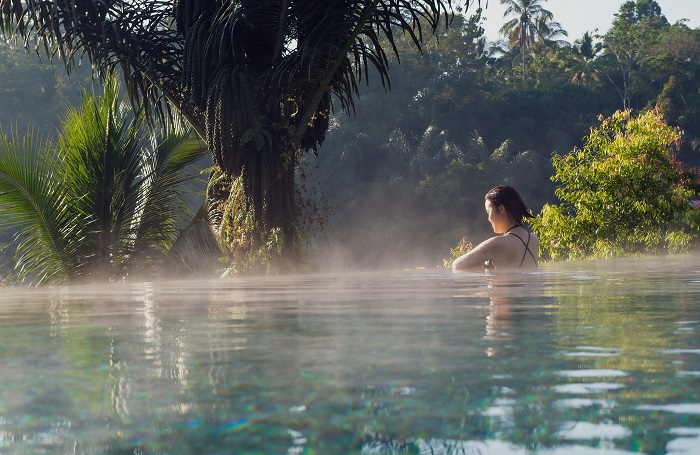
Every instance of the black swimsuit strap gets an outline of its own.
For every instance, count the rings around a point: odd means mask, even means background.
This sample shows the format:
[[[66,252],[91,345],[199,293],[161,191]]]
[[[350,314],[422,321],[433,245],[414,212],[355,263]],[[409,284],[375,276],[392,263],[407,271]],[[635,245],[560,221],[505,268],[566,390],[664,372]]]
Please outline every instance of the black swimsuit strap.
[[[506,234],[510,233],[511,230],[517,227],[522,226],[522,224],[515,224],[515,225],[511,227],[507,230],[506,230],[504,234]]]
[[[507,232],[507,234],[513,235],[521,241],[525,247],[525,250],[522,258],[519,267],[520,268],[524,262],[525,259],[528,252],[534,260],[536,267],[538,264],[537,260],[534,256],[534,255],[529,248],[529,243],[531,235],[528,231],[528,236],[527,243],[519,236],[516,234],[511,232]]]

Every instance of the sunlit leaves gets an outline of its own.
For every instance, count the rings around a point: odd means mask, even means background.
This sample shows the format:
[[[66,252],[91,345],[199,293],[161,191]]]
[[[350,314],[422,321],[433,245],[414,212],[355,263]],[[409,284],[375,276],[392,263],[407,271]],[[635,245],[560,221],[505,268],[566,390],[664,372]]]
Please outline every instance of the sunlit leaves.
[[[147,131],[143,117],[133,115],[120,100],[117,79],[109,78],[102,97],[85,95],[81,109],[69,108],[57,141],[44,143],[30,134],[25,139],[0,137],[0,208],[3,212],[4,228],[17,229],[13,244],[15,278],[38,284],[71,282],[87,279],[120,279],[131,273],[138,275],[155,272],[178,233],[176,223],[180,201],[179,185],[189,177],[185,170],[208,151],[197,142],[192,143],[188,129],[178,124],[169,124],[159,131]]]
[[[560,183],[555,193],[563,204],[557,206],[546,205],[532,225],[540,238],[543,256],[553,259],[575,259],[687,250],[700,240],[700,213],[689,204],[697,189],[696,176],[683,169],[673,154],[673,149],[680,141],[680,131],[668,126],[657,111],[650,110],[635,116],[629,111],[619,111],[609,118],[603,119],[598,127],[591,130],[583,149],[575,149],[565,156],[556,155],[551,159],[555,169],[553,180]]]

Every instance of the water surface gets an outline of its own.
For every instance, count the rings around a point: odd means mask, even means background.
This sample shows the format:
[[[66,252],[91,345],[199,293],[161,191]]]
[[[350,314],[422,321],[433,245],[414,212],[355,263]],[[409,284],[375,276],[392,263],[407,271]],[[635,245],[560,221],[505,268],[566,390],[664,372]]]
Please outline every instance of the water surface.
[[[224,281],[151,283],[39,289],[1,289],[0,299],[0,453],[157,454],[661,454],[697,454],[700,441],[700,255],[544,265],[538,272],[512,275],[456,274],[441,269],[237,279]]]

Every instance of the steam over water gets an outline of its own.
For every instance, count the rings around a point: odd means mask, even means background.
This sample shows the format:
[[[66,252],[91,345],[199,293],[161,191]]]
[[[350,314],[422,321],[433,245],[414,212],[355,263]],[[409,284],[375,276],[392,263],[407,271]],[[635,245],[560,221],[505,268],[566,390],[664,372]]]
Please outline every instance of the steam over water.
[[[159,454],[529,454],[697,453],[700,436],[700,255],[612,261],[546,264],[536,273],[502,275],[454,274],[443,269],[255,278],[200,282],[174,282],[40,289],[1,289],[0,295],[0,453]]]

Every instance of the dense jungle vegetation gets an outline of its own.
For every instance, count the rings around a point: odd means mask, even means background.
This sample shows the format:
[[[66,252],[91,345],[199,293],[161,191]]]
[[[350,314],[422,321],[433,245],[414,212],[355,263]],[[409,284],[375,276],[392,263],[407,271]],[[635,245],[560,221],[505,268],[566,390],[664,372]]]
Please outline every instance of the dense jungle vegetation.
[[[536,215],[547,204],[557,204],[552,156],[563,156],[584,145],[593,128],[620,109],[635,113],[655,107],[669,125],[683,131],[676,154],[685,169],[700,165],[700,30],[687,27],[682,21],[670,25],[655,0],[640,0],[624,2],[605,33],[590,32],[578,37],[569,37],[542,3],[505,0],[514,4],[533,4],[541,9],[531,12],[526,22],[504,18],[503,41],[487,42],[478,9],[457,14],[449,27],[427,41],[419,53],[408,36],[395,39],[402,61],[390,61],[390,91],[382,86],[379,74],[364,74],[353,116],[335,115],[329,119],[331,127],[316,156],[307,155],[302,167],[301,186],[307,196],[321,201],[315,212],[328,226],[317,238],[317,263],[325,265],[335,262],[342,268],[440,266],[452,247],[465,235],[475,243],[492,234],[483,210],[483,194],[490,188],[503,182],[515,186]],[[79,105],[80,87],[90,81],[88,67],[67,77],[62,69],[52,69],[11,47],[0,47],[0,89],[4,95],[0,108],[0,123],[5,131],[33,125],[42,136],[55,135],[66,103]]]
[[[634,114],[656,106],[668,124],[683,130],[682,142],[675,155],[686,168],[700,165],[700,31],[681,23],[669,24],[656,1],[639,0],[624,3],[606,33],[568,37],[555,21],[531,23],[533,39],[522,53],[517,32],[511,41],[486,42],[478,14],[456,17],[450,28],[424,46],[423,53],[403,48],[402,59],[391,67],[391,90],[387,92],[378,84],[363,85],[355,116],[333,118],[334,125],[316,158],[309,158],[307,172],[310,187],[322,191],[335,212],[327,255],[334,255],[346,266],[356,264],[358,268],[389,263],[407,267],[439,265],[464,235],[476,243],[493,234],[484,215],[483,196],[492,186],[506,182],[516,188],[536,215],[546,203],[557,203],[552,155],[563,155],[582,145],[601,117],[609,117],[618,110],[631,109]]]

